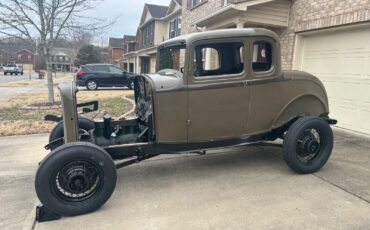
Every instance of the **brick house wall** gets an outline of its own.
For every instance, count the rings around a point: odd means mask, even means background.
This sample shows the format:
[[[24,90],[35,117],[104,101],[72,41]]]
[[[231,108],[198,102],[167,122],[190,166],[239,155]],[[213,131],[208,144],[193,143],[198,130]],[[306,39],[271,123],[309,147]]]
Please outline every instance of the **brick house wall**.
[[[111,53],[111,57],[110,57],[112,62],[116,60],[117,60],[121,59],[124,53],[124,50],[119,48],[112,48]]]
[[[183,0],[182,6],[182,27],[181,34],[188,34],[193,32],[197,32],[195,28],[191,26],[191,22],[204,17],[210,14],[216,10],[223,6],[224,1],[222,0],[209,0],[202,3],[190,9],[187,3],[190,0]]]
[[[288,28],[276,31],[279,35],[281,39],[282,53],[282,63],[283,69],[292,69],[294,47],[296,34],[301,32],[338,26],[368,21],[370,20],[370,4],[369,0],[317,0],[313,1],[301,0],[293,0],[290,11],[289,24]]]
[[[27,50],[21,50],[17,52],[13,54],[13,56],[15,60],[18,64],[28,64],[33,65],[34,63],[34,54],[31,52]]]

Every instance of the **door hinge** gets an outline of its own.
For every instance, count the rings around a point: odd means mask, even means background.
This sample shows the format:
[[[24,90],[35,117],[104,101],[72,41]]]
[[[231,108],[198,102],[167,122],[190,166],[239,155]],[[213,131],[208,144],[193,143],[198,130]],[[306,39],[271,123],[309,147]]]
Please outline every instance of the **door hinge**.
[[[191,124],[191,120],[189,119],[187,119],[187,126],[190,126]]]

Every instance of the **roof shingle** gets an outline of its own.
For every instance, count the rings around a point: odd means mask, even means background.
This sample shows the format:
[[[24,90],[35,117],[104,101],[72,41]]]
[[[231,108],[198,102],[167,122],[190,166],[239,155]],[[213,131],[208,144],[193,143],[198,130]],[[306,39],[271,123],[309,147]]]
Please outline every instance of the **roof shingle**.
[[[147,8],[153,18],[161,18],[166,16],[168,8],[167,6],[154,5],[150,4],[146,4],[147,6]]]
[[[122,48],[123,50],[124,46],[124,39],[122,38],[109,38],[109,47],[114,48]]]

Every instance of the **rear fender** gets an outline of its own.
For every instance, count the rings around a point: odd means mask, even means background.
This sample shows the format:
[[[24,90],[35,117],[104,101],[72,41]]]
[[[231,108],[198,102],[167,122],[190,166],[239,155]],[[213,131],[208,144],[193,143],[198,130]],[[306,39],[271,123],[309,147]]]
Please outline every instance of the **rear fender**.
[[[302,95],[295,98],[288,103],[278,114],[273,122],[273,128],[280,127],[291,120],[296,117],[307,116],[319,116],[322,114],[329,113],[328,108],[324,102],[318,97],[314,95],[308,94],[310,95]]]

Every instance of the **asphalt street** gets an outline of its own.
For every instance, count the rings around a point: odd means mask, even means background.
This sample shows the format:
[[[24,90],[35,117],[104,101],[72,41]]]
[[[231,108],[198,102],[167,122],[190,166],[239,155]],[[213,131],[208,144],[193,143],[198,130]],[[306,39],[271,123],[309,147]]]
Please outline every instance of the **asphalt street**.
[[[0,202],[0,229],[172,229],[326,229],[370,229],[370,221],[370,141],[368,137],[353,135],[336,129],[334,150],[328,163],[317,173],[309,175],[298,175],[290,170],[281,157],[281,149],[276,147],[260,147],[236,148],[213,151],[203,156],[189,154],[175,155],[163,155],[119,170],[117,185],[114,193],[108,202],[96,212],[82,216],[66,217],[56,221],[40,223],[34,223],[35,206],[38,202],[34,190],[34,177],[38,162],[48,153],[42,148],[47,141],[48,135],[37,135],[6,137],[0,137],[0,183],[1,187]]]
[[[4,83],[17,81],[22,80],[28,80],[30,79],[30,75],[28,71],[25,71],[23,75],[8,75],[10,74],[4,75],[4,74],[1,70],[0,72],[0,83]],[[37,73],[33,73],[35,72],[31,73],[31,80],[34,79],[36,79],[38,77]]]

